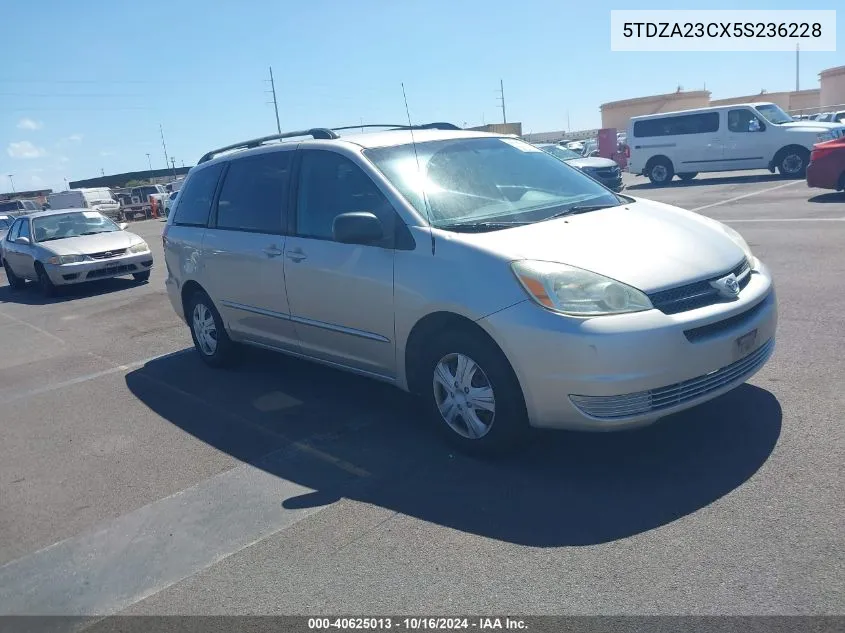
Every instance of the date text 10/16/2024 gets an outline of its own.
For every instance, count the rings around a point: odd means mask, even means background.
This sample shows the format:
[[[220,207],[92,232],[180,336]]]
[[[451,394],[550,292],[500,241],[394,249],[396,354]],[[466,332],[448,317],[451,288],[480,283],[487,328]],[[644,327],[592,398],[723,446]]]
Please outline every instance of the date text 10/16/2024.
[[[527,625],[522,619],[506,617],[478,617],[474,618],[462,617],[447,618],[441,617],[404,617],[400,618],[380,617],[350,617],[338,618],[308,618],[308,629],[315,630],[432,630],[522,630],[527,629]]]

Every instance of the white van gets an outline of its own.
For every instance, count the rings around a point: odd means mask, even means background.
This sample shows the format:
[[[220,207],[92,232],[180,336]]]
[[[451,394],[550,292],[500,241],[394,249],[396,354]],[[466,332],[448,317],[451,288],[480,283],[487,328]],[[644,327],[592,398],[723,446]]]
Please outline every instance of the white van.
[[[50,194],[47,199],[51,209],[80,208],[88,208],[99,212],[107,217],[115,219],[120,218],[120,205],[109,188],[81,188]]]
[[[804,177],[813,145],[845,135],[845,125],[812,121],[796,121],[774,103],[749,103],[632,117],[627,132],[627,141],[630,148],[629,172],[647,176],[655,185],[666,185],[677,174],[681,180],[690,180],[701,172],[761,169],[777,170],[785,177]]]

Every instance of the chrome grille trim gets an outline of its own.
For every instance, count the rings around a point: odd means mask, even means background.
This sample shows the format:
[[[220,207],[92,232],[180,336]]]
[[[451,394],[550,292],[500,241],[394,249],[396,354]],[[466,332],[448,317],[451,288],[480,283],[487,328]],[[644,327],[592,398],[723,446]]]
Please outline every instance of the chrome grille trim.
[[[570,400],[580,411],[594,418],[607,419],[623,418],[639,414],[657,411],[680,405],[717,390],[736,381],[743,380],[756,371],[768,360],[774,350],[775,339],[769,339],[766,343],[744,358],[722,368],[701,376],[663,387],[645,391],[615,396],[594,396],[570,395]]]
[[[649,299],[654,307],[667,314],[673,314],[711,305],[721,301],[717,290],[711,286],[710,282],[720,279],[730,274],[735,274],[739,283],[740,291],[746,287],[750,281],[752,270],[746,257],[732,269],[721,274],[708,279],[648,294]]]

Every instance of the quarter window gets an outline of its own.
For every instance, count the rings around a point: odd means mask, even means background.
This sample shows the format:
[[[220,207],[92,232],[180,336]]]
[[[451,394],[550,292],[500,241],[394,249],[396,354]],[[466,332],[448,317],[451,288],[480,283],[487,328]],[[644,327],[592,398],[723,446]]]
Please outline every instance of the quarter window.
[[[22,219],[20,222],[20,226],[19,231],[17,237],[22,237],[31,238],[30,231],[30,227],[28,219]]]
[[[264,233],[282,233],[285,223],[290,165],[292,153],[288,151],[277,151],[261,155],[232,161],[226,174],[217,205],[217,228]]]
[[[12,226],[7,235],[7,240],[12,243],[19,235],[20,227],[21,229],[22,220],[17,220]]]
[[[394,209],[363,170],[345,157],[329,151],[304,151],[302,159],[298,192],[296,220],[297,235],[322,239],[333,239],[333,220],[341,213],[371,211],[381,221],[386,237],[394,234],[396,217]]]
[[[199,170],[189,178],[185,186],[185,190],[179,200],[176,209],[173,224],[191,226],[206,226],[219,177],[224,164],[220,163]]]

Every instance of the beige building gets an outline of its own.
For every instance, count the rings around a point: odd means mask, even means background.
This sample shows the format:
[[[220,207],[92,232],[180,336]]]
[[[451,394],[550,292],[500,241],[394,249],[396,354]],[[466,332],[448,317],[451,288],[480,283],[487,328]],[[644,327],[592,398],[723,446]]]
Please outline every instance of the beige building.
[[[601,105],[602,128],[615,128],[619,131],[626,131],[630,118],[636,116],[706,107],[710,104],[710,91],[678,92],[606,103]]]
[[[825,70],[820,73],[820,106],[824,107],[845,104],[845,65]]]
[[[774,102],[786,111],[809,114],[830,109],[834,106],[843,106],[837,109],[845,109],[845,65],[822,71],[819,76],[820,88],[796,91],[770,92],[762,91],[756,94],[722,99],[711,100],[709,91],[679,91],[672,93],[624,100],[601,104],[602,128],[615,128],[620,131],[626,130],[630,119],[635,116],[715,106],[754,102]]]

